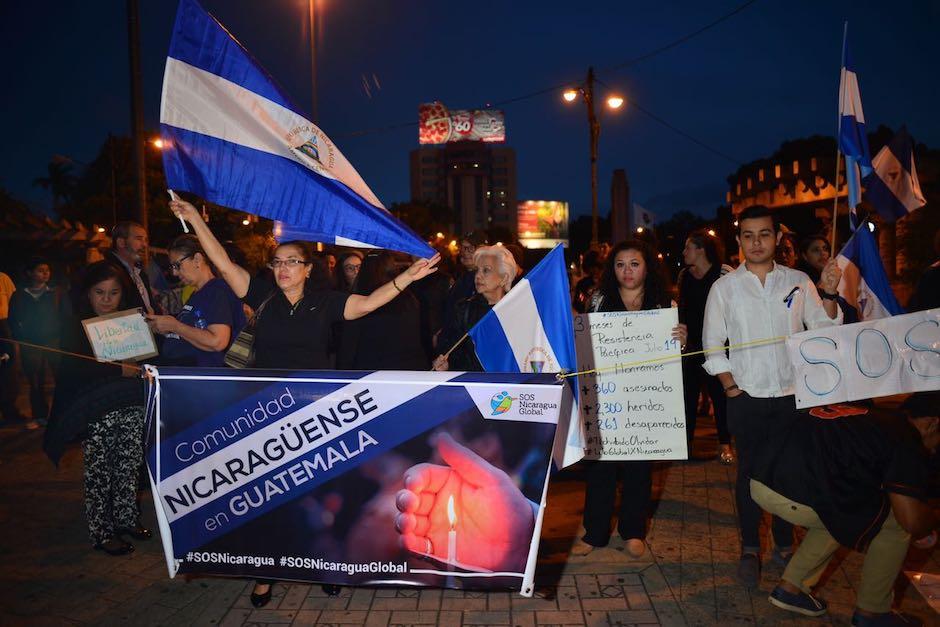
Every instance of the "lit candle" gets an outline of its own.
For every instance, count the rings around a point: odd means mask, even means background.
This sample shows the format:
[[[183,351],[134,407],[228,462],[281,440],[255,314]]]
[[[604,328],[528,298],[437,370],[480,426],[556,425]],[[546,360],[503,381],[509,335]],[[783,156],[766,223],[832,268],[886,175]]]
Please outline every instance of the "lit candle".
[[[447,557],[448,571],[453,570],[457,560],[456,551],[457,546],[456,529],[456,517],[453,493],[448,498],[447,511],[450,528],[448,535],[448,544]],[[454,577],[448,576],[445,584],[448,588],[454,586]]]
[[[456,564],[456,516],[454,502],[454,496],[450,495],[447,506],[448,520],[449,520],[450,528],[448,535],[448,547],[447,560],[449,564]]]

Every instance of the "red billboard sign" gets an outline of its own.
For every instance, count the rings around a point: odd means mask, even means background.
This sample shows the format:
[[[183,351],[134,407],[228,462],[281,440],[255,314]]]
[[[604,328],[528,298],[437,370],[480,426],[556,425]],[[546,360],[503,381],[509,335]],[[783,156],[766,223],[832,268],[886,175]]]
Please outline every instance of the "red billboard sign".
[[[419,144],[441,144],[459,141],[505,142],[504,112],[495,110],[448,110],[444,103],[438,102],[419,104]]]

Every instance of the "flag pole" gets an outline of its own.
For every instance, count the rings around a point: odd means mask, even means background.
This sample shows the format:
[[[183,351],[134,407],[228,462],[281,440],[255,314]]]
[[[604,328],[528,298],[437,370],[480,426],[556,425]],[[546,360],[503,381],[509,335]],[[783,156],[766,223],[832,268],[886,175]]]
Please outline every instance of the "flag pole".
[[[469,332],[467,332],[442,356],[446,359],[449,358],[450,354],[469,336]]]
[[[841,134],[842,113],[844,104],[845,92],[845,55],[847,36],[848,21],[846,20],[844,24],[843,44],[842,48],[840,72],[839,104],[837,114],[837,124],[836,147],[837,156],[835,174],[835,190],[832,223],[830,250],[833,257],[836,252],[836,243],[838,208],[839,184],[839,175],[841,163],[841,152],[839,143]]]

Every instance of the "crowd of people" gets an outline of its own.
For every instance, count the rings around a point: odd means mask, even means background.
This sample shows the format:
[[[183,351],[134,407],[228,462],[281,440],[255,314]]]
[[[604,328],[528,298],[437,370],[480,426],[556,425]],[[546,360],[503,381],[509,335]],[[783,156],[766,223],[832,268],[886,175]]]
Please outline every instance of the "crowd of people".
[[[457,259],[417,259],[396,252],[350,250],[315,253],[307,242],[281,242],[273,249],[267,268],[254,274],[238,263],[237,252],[221,243],[191,203],[173,200],[171,209],[192,226],[194,234],[179,236],[167,246],[169,284],[147,272],[148,233],[133,221],[116,224],[105,257],[54,288],[51,263],[39,256],[28,261],[17,284],[0,272],[0,341],[0,371],[0,408],[7,423],[45,429],[45,450],[56,464],[71,441],[83,440],[85,507],[91,545],[110,556],[133,552],[132,540],[145,540],[153,534],[140,523],[137,503],[138,473],[143,457],[143,387],[136,364],[96,363],[80,321],[129,309],[140,309],[158,341],[159,356],[147,361],[170,365],[283,369],[483,370],[467,333],[524,275],[522,251],[516,245],[491,245],[483,232],[466,233],[460,240]],[[728,266],[719,239],[702,230],[687,234],[682,269],[673,285],[653,244],[634,239],[587,252],[571,276],[573,312],[615,312],[677,307],[679,322],[672,334],[689,356],[683,360],[684,402],[690,457],[701,408],[709,406],[717,429],[719,462],[737,465],[736,506],[742,540],[738,576],[745,585],[757,587],[761,573],[760,523],[764,510],[773,514],[771,559],[787,568],[770,601],[783,609],[816,616],[827,610],[811,589],[837,546],[868,550],[854,618],[857,625],[911,624],[891,611],[891,588],[910,540],[928,535],[937,525],[937,516],[926,504],[929,482],[925,449],[937,449],[939,397],[916,394],[903,410],[910,424],[860,410],[834,427],[795,409],[792,368],[781,345],[700,355],[702,348],[738,344],[858,320],[858,312],[836,292],[842,274],[824,236],[794,237],[768,208],[756,206],[738,215],[737,240],[742,263]],[[572,554],[586,556],[609,542],[619,480],[621,489],[617,528],[631,557],[643,556],[651,506],[652,462],[585,461],[584,535],[573,544]],[[927,270],[910,302],[920,310],[939,306],[938,263]],[[258,580],[251,601],[260,608],[271,598],[271,581]],[[19,379],[28,385],[30,417],[21,416],[16,404]],[[793,524],[810,529],[797,551],[793,550]],[[240,350],[238,336],[247,327],[254,335],[252,350]],[[841,465],[828,458],[821,441],[833,450],[846,449]],[[866,506],[848,516],[839,504],[861,503]],[[51,407],[47,401],[48,381],[56,381]]]

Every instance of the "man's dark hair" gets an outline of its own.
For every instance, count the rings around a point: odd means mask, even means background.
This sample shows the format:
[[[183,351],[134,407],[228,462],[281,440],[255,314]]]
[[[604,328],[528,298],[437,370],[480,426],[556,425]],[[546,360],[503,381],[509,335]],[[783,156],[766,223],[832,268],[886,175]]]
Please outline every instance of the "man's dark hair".
[[[112,241],[119,239],[127,239],[130,235],[132,227],[145,228],[141,224],[135,221],[131,221],[127,220],[116,223],[112,230]]]
[[[737,217],[738,222],[737,233],[740,237],[741,231],[741,227],[744,220],[768,217],[772,218],[773,230],[775,233],[780,231],[780,221],[777,213],[773,211],[769,208],[763,205],[753,205],[743,210]]]

